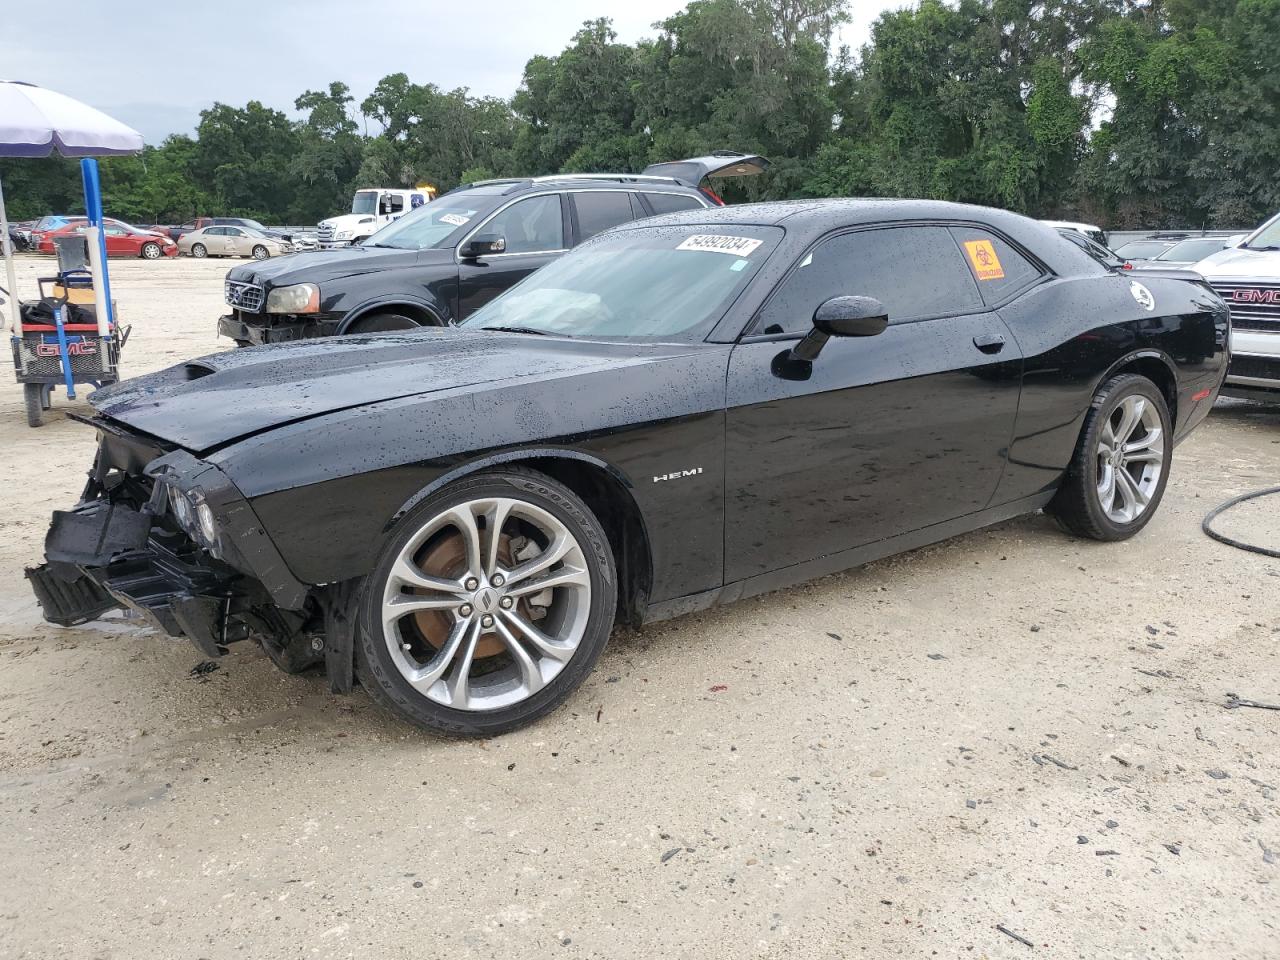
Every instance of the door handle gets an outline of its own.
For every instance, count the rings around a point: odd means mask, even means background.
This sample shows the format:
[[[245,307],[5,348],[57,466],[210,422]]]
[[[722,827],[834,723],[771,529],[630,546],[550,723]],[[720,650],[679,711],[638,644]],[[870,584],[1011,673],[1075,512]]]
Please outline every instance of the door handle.
[[[1005,344],[1005,339],[1002,335],[998,334],[981,334],[973,338],[974,346],[982,352],[991,355],[999,353],[1003,348]]]

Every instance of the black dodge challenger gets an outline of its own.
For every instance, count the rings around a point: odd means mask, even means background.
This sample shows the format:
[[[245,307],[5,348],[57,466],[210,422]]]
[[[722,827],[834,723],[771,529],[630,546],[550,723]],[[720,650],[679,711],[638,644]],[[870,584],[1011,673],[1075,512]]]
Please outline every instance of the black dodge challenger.
[[[455,327],[286,344],[213,355],[95,392],[100,448],[80,504],[53,517],[44,564],[27,572],[49,620],[77,623],[124,604],[213,657],[250,634],[288,671],[324,663],[333,690],[349,690],[356,675],[377,700],[418,724],[453,733],[492,734],[532,721],[562,702],[593,668],[616,621],[643,624],[799,582],[1046,507],[1078,536],[1121,541],[1149,523],[1165,489],[1174,445],[1207,415],[1224,378],[1229,320],[1225,304],[1194,274],[1128,276],[1109,270],[1048,227],[1007,212],[936,201],[832,201],[762,204],[674,214],[610,230],[538,272]]]

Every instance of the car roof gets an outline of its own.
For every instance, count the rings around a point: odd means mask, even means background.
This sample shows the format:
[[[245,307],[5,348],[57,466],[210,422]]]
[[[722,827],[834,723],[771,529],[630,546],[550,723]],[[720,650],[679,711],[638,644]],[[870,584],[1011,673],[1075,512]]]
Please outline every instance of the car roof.
[[[614,231],[683,224],[781,226],[806,243],[836,229],[869,225],[930,222],[968,222],[988,225],[1031,252],[1056,273],[1064,274],[1101,269],[1093,258],[1058,234],[1057,230],[1033,219],[1002,209],[954,202],[917,199],[862,198],[836,198],[764,202],[670,213],[615,227]]]

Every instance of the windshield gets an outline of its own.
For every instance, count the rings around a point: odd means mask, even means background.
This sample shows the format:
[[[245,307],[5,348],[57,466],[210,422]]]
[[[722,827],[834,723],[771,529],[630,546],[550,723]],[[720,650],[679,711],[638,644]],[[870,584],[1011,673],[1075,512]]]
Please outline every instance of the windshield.
[[[1280,249],[1280,215],[1264,226],[1253,238],[1248,240],[1246,248],[1255,250],[1272,249]]]
[[[483,216],[496,207],[500,201],[500,190],[480,188],[455,192],[419,207],[376,232],[361,245],[411,250],[451,246],[478,216]]]
[[[257,221],[252,219],[242,219],[239,224],[246,228],[261,232],[267,229],[264,225]]]
[[[1177,243],[1155,259],[1164,261],[1196,262],[1224,248],[1225,244],[1225,238],[1197,238]]]
[[[1115,249],[1115,254],[1127,259],[1152,259],[1169,248],[1174,244],[1164,241],[1133,241]]]
[[[463,321],[463,326],[486,329],[506,328],[571,337],[701,339],[748,284],[783,234],[777,227],[730,225],[685,225],[629,230],[604,235],[540,270]]]
[[[355,195],[353,200],[351,214],[366,215],[376,213],[377,199],[377,191],[358,191]]]

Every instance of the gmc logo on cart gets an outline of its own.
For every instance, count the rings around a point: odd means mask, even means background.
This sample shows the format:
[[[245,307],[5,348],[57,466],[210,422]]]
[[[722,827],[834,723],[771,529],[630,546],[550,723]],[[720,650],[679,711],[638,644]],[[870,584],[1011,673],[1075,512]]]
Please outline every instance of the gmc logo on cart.
[[[1232,295],[1232,299],[1237,302],[1267,304],[1280,304],[1280,289],[1236,289]]]
[[[67,351],[70,356],[83,355],[92,355],[97,353],[96,345],[90,341],[84,340],[80,341],[69,341],[67,345]],[[35,352],[38,357],[54,357],[59,356],[59,346],[57,342],[47,342],[43,341],[36,345]]]

